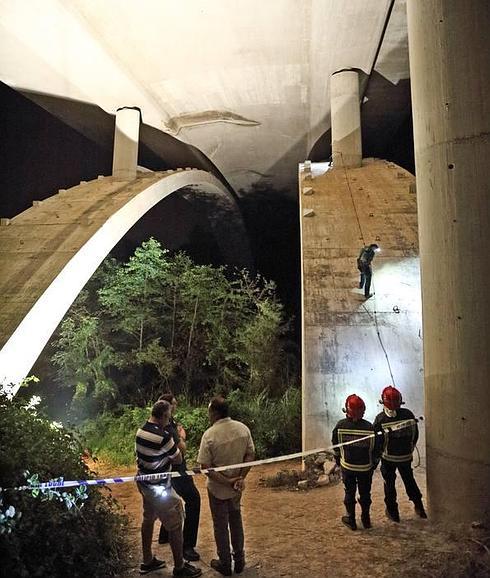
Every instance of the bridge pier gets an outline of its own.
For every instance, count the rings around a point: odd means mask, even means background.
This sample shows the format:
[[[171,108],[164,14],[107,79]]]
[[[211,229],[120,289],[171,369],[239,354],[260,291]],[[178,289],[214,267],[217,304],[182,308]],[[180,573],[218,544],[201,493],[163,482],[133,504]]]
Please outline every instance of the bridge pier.
[[[115,124],[113,163],[113,175],[116,179],[124,181],[134,180],[136,178],[138,157],[139,135],[141,113],[139,109],[135,107],[124,107],[117,110]]]
[[[354,70],[341,70],[334,73],[331,77],[331,116],[332,150],[333,168],[348,167],[353,168],[360,167],[362,163],[361,127],[359,92],[359,82],[358,73]]]
[[[490,398],[489,376],[490,372],[490,304],[488,288],[490,244],[490,105],[486,94],[490,85],[490,7],[487,0],[412,0],[407,3],[420,243],[423,312],[427,447],[427,483],[431,518],[442,521],[490,521],[490,422],[489,418]]]

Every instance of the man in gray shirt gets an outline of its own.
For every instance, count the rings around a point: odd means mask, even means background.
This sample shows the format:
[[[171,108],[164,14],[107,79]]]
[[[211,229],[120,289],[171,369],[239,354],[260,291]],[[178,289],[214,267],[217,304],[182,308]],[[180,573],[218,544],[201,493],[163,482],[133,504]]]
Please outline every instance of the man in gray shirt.
[[[250,469],[248,466],[218,472],[212,471],[208,473],[207,488],[214,529],[214,533],[219,559],[211,561],[211,567],[224,576],[232,576],[230,544],[230,536],[233,549],[234,569],[237,574],[241,573],[245,566],[244,543],[244,535],[240,507],[241,498],[244,487],[244,480]],[[254,445],[249,428],[242,423],[231,419],[227,402],[221,397],[215,397],[209,404],[209,418],[212,425],[203,435],[197,460],[203,469],[223,466],[253,461],[255,456]]]

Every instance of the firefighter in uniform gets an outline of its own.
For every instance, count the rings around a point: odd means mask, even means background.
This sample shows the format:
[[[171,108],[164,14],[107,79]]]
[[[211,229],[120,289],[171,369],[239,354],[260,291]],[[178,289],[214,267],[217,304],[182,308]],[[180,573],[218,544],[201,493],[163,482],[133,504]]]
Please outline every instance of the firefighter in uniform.
[[[342,517],[341,522],[353,530],[357,529],[355,512],[356,502],[356,488],[359,493],[359,503],[361,507],[361,520],[364,528],[371,528],[370,512],[372,475],[377,465],[379,450],[373,426],[369,421],[362,419],[365,412],[365,402],[358,396],[354,394],[347,397],[343,411],[346,413],[346,418],[339,421],[333,430],[332,437],[333,446],[347,442],[355,442],[334,448],[335,460],[341,471],[345,492],[344,503],[347,515]]]
[[[378,414],[374,422],[374,430],[382,434],[381,471],[384,481],[386,512],[387,517],[396,523],[400,520],[395,483],[398,470],[403,481],[409,500],[413,502],[416,514],[422,518],[427,518],[422,499],[422,495],[414,477],[412,467],[413,452],[417,442],[419,433],[416,418],[410,410],[400,407],[403,403],[401,394],[394,386],[389,386],[383,389],[380,402],[383,406],[383,411]]]

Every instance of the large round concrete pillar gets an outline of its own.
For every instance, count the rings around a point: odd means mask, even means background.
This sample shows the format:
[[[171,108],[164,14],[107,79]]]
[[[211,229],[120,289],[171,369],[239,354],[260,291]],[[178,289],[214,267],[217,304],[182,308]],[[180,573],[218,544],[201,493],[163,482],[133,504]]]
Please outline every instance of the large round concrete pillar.
[[[490,523],[490,176],[490,3],[485,0],[408,0],[408,23],[418,203],[423,312],[428,496],[431,515],[435,520],[458,521],[481,520]]]
[[[361,130],[358,73],[352,70],[343,70],[335,73],[331,76],[331,123],[332,145],[332,158],[334,167],[360,167],[362,162]]]
[[[138,156],[139,134],[141,112],[138,108],[132,107],[125,107],[117,110],[116,114],[113,157],[113,176],[122,180],[132,180],[136,178]]]

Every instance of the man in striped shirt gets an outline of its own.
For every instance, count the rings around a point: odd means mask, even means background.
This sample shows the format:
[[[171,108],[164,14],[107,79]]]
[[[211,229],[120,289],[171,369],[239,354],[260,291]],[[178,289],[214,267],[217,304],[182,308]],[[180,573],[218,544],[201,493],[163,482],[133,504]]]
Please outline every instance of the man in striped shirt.
[[[154,523],[158,517],[167,530],[174,560],[174,566],[173,575],[180,577],[199,577],[203,572],[198,568],[183,561],[183,535],[182,531],[183,511],[181,501],[171,486],[171,476],[164,476],[159,478],[136,482],[143,499],[143,520],[141,530],[143,558],[143,562],[140,566],[140,574],[145,574],[164,567],[165,562],[154,557],[152,551],[152,543]],[[165,428],[169,423],[171,415],[171,407],[168,402],[163,400],[155,403],[148,420],[136,433],[135,447],[137,459],[138,475],[171,473],[171,463],[182,463],[182,456],[172,437],[171,433]]]

